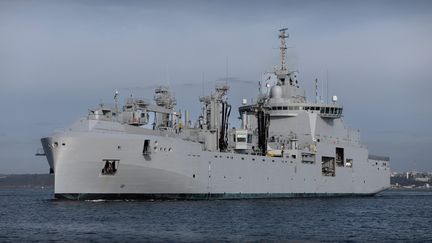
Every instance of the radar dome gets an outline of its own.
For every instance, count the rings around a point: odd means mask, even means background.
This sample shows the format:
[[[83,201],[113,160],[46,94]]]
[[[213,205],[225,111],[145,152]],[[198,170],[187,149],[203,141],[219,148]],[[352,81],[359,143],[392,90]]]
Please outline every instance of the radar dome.
[[[270,91],[270,97],[273,98],[278,99],[282,98],[282,87],[281,87],[277,85],[276,85],[272,87]]]

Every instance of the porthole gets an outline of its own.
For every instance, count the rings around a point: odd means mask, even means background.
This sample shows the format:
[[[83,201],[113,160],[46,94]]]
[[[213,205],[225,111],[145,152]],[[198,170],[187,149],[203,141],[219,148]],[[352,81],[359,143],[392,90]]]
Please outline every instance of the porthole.
[[[62,146],[65,146],[66,144],[67,143],[62,143]]]
[[[121,150],[121,146],[119,144],[117,147],[118,150]]]
[[[193,178],[195,178],[195,174],[193,174]]]

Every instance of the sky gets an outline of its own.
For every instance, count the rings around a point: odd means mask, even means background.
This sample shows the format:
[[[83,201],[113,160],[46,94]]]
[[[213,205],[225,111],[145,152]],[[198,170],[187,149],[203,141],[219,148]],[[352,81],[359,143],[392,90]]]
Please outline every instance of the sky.
[[[323,95],[337,95],[344,108],[344,121],[349,127],[359,129],[363,143],[367,145],[371,153],[390,156],[392,171],[423,170],[432,171],[432,160],[429,151],[432,147],[432,76],[432,1],[405,1],[196,1],[38,1],[0,0],[0,174],[17,173],[46,173],[49,169],[46,158],[34,156],[40,146],[40,138],[48,136],[57,129],[66,128],[101,102],[113,103],[114,90],[118,88],[121,100],[130,96],[151,98],[156,85],[168,85],[175,93],[179,109],[189,109],[192,117],[197,117],[199,110],[198,96],[211,91],[217,83],[227,79],[230,86],[229,101],[236,108],[243,98],[255,99],[258,88],[257,83],[279,63],[277,30],[286,26],[290,35],[288,42],[288,65],[291,70],[298,70],[299,84],[306,89],[309,99],[313,99],[313,80],[318,77]],[[230,119],[232,124],[238,124],[236,111]]]

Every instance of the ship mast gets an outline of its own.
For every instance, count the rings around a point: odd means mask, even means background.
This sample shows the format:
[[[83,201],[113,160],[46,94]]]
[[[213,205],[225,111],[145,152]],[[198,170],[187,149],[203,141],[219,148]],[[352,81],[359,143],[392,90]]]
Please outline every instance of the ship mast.
[[[286,52],[287,48],[286,44],[286,40],[289,36],[290,35],[285,32],[289,29],[287,28],[283,28],[279,30],[279,36],[278,36],[280,40],[280,57],[281,65],[280,70],[277,70],[276,73],[278,80],[280,80],[281,84],[284,85],[286,76],[288,75],[288,70],[286,62]]]
[[[281,63],[281,71],[287,71],[286,60],[286,52],[287,48],[286,43],[286,38],[290,37],[288,36],[290,35],[286,34],[286,30],[288,30],[288,28],[284,28],[279,30],[280,34],[279,33],[280,45]]]

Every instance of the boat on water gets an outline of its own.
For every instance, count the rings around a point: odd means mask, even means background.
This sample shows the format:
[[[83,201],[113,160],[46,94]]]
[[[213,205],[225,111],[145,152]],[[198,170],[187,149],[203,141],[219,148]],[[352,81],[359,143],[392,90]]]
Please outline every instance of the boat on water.
[[[389,157],[372,155],[360,140],[359,131],[347,128],[342,119],[343,107],[334,95],[331,103],[320,102],[317,92],[315,101],[308,101],[304,90],[300,86],[296,73],[288,68],[286,62],[286,49],[287,29],[280,29],[279,33],[281,64],[272,74],[276,81],[266,93],[259,92],[256,102],[248,104],[247,99],[243,99],[238,111],[242,126],[230,129],[231,104],[227,103],[228,84],[218,85],[210,95],[196,98],[202,103],[201,113],[196,121],[192,121],[187,110],[180,111],[176,109],[176,100],[169,88],[161,86],[156,89],[153,102],[140,98],[128,98],[123,106],[119,104],[117,91],[115,95],[115,108],[102,105],[90,110],[86,117],[81,118],[68,128],[41,139],[43,150],[55,179],[54,197],[61,199],[84,200],[109,199],[231,199],[348,196],[371,196],[390,187]]]

